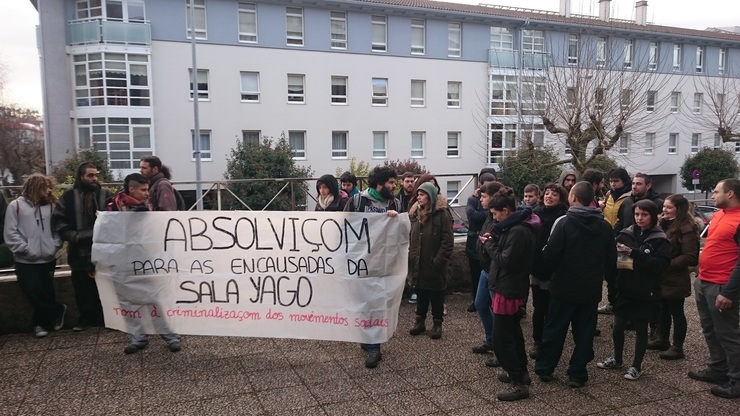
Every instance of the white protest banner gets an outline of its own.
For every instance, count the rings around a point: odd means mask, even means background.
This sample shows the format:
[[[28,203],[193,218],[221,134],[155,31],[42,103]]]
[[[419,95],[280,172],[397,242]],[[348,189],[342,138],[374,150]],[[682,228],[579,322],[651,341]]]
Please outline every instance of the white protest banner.
[[[383,343],[391,337],[397,326],[398,310],[407,272],[409,221],[406,213],[393,218],[380,214],[296,212],[206,211],[200,212],[100,212],[96,220],[92,258],[96,266],[96,278],[107,327],[130,333],[157,333],[314,339],[372,343]]]

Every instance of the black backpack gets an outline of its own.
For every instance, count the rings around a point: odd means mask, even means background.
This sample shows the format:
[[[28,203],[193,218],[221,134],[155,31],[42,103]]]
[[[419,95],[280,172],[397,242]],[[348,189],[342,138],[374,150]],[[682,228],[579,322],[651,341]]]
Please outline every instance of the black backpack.
[[[180,211],[188,211],[188,206],[187,206],[183,197],[179,191],[173,187],[174,194],[175,194],[177,210]]]

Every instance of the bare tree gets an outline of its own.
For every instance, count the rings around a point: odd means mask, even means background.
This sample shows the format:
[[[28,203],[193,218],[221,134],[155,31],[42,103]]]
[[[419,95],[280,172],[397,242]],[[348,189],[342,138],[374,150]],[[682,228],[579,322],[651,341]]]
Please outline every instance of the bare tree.
[[[45,166],[43,133],[40,127],[39,118],[37,112],[13,106],[1,106],[0,113],[0,180],[4,184],[8,184],[11,178],[14,183],[19,183],[22,177],[28,174],[36,172],[44,172]]]
[[[725,74],[719,77],[694,77],[694,83],[697,91],[702,91],[702,97],[701,102],[702,106],[708,108],[708,112],[698,112],[699,121],[708,128],[717,132],[723,142],[740,142],[740,79]]]

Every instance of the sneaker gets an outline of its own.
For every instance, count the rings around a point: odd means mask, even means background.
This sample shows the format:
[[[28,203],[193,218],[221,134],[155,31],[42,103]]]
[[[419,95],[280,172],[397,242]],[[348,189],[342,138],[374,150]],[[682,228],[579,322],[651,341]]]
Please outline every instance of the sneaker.
[[[623,363],[619,363],[612,357],[608,358],[602,362],[597,363],[597,367],[603,369],[618,369],[623,367]]]
[[[543,375],[538,375],[538,376],[541,382],[548,383],[552,381],[553,381],[554,378],[552,374],[545,374]]]
[[[127,354],[133,354],[142,350],[146,348],[148,344],[142,344],[144,345],[131,343],[127,345],[124,349],[124,353]]]
[[[529,398],[529,389],[527,385],[522,383],[512,383],[511,388],[501,393],[497,394],[497,399],[501,401],[514,401]]]
[[[493,348],[490,344],[484,343],[484,344],[472,348],[472,352],[476,354],[485,354],[491,352],[493,352]]]
[[[88,327],[86,324],[82,323],[79,323],[71,329],[75,332],[80,332],[84,331],[88,329]]]
[[[579,388],[583,387],[586,383],[586,381],[575,377],[569,376],[569,378],[567,384],[570,388]]]
[[[61,330],[64,325],[65,317],[67,309],[67,307],[65,304],[61,304],[62,308],[62,312],[58,315],[56,321],[55,320],[54,330],[56,331]]]
[[[409,298],[408,303],[412,304],[416,304],[417,302],[417,295],[416,293],[412,293]]]
[[[498,380],[504,383],[511,383],[511,379],[508,373],[506,372],[501,372],[497,377]],[[523,374],[522,382],[527,385],[531,385],[532,383],[531,377],[529,373],[527,372]]]
[[[711,393],[716,396],[724,398],[740,398],[740,383],[733,381],[729,381],[721,386],[715,386],[710,389]]]
[[[606,303],[606,304],[598,308],[597,311],[600,314],[610,314],[610,315],[614,313],[613,307],[614,306],[609,303]]]
[[[47,336],[48,335],[48,331],[44,329],[44,328],[40,326],[36,326],[33,330],[34,335],[38,338],[42,338]]]
[[[716,375],[712,373],[709,369],[706,368],[701,370],[695,371],[689,371],[687,374],[689,378],[700,381],[713,383],[722,385],[730,381],[728,375]]]
[[[499,367],[500,365],[500,364],[496,358],[490,358],[484,362],[485,366],[493,368]]]
[[[630,380],[636,380],[642,375],[642,371],[641,371],[634,367],[630,367],[627,372],[624,376],[625,379]]]
[[[447,316],[448,312],[448,309],[446,304],[443,304],[443,316]]]
[[[369,351],[366,356],[365,362],[364,364],[366,368],[376,368],[379,362],[382,358],[382,353],[378,350],[374,350],[376,351]]]
[[[474,302],[470,304],[467,309],[467,312],[476,312],[477,310],[477,309]]]
[[[180,341],[174,341],[170,343],[169,342],[168,347],[169,351],[174,353],[177,352],[181,351],[182,348],[181,343]]]

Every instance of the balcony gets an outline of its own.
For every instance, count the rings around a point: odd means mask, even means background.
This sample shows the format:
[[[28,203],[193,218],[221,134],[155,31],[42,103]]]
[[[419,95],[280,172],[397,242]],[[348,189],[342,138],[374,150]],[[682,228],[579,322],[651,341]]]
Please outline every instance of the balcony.
[[[515,69],[520,67],[526,69],[544,69],[548,68],[550,58],[548,53],[541,53],[527,52],[521,53],[518,51],[502,51],[491,49],[489,51],[489,66],[499,68],[511,68]]]
[[[70,35],[70,44],[74,45],[99,43],[151,45],[151,29],[149,23],[134,23],[113,21],[97,20],[91,20],[87,21],[77,21],[69,23]]]

